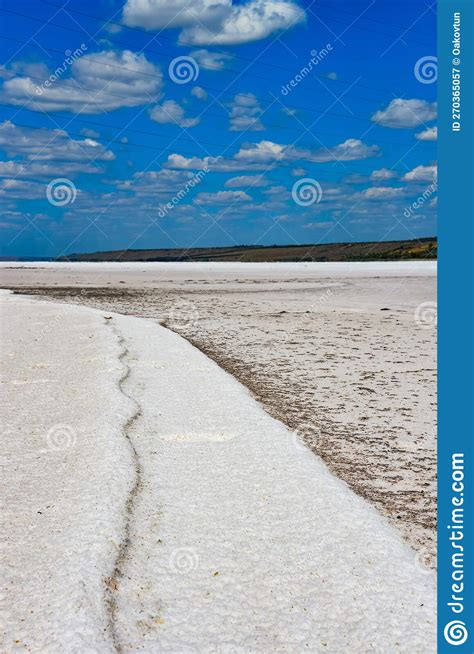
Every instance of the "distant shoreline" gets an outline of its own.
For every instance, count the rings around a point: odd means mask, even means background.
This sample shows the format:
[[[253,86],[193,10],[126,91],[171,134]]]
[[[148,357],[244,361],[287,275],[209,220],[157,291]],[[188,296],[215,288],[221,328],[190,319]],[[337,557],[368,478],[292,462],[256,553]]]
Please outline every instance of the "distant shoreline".
[[[209,262],[214,261],[241,262],[320,262],[329,261],[334,262],[371,261],[426,260],[437,260],[437,237],[425,237],[418,239],[393,241],[294,245],[272,245],[268,246],[246,245],[227,247],[179,248],[170,249],[162,248],[101,251],[90,253],[75,253],[58,258],[22,257],[0,257],[0,261],[42,261],[105,262],[119,261],[124,262],[177,262],[182,261]]]

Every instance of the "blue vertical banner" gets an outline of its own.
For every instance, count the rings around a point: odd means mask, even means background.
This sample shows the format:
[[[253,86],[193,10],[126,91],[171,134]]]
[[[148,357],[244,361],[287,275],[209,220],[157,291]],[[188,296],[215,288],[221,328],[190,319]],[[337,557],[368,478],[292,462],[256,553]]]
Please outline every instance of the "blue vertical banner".
[[[439,273],[438,322],[439,356],[438,493],[438,654],[474,652],[473,588],[474,584],[473,493],[474,387],[473,380],[474,358],[473,338],[474,332],[474,166],[474,92],[474,0],[440,0],[438,6],[438,91],[439,95],[438,138]]]

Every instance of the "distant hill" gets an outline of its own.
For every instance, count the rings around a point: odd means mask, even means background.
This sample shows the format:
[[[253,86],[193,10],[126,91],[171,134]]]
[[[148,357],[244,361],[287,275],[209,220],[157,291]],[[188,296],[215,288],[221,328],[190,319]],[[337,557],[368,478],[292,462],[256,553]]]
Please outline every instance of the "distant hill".
[[[54,258],[50,257],[24,257],[4,256],[0,256],[0,261],[3,262],[39,262],[54,261]]]
[[[110,262],[114,261],[129,262],[143,262],[147,261],[164,262],[190,261],[201,262],[215,261],[242,262],[282,262],[313,261],[362,261],[428,259],[437,259],[437,237],[431,237],[414,240],[353,243],[341,243],[294,246],[290,245],[217,247],[213,248],[120,250],[68,255],[57,260],[62,261]]]

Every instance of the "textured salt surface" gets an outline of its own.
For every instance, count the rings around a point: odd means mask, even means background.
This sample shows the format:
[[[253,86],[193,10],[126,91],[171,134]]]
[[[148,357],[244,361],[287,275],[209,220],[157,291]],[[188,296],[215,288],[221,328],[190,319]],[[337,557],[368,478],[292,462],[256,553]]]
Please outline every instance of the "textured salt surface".
[[[247,386],[272,415],[298,431],[306,444],[327,463],[331,470],[384,514],[418,552],[421,560],[433,564],[435,559],[436,498],[436,333],[434,312],[436,297],[436,264],[432,262],[271,264],[120,264],[4,264],[0,272],[5,283],[63,300],[77,302],[118,312],[160,319],[191,341]]]
[[[113,652],[108,626],[108,612],[104,597],[104,576],[111,574],[113,561],[122,536],[124,503],[132,477],[129,449],[121,435],[122,424],[133,408],[119,391],[117,384],[121,373],[118,344],[109,334],[100,314],[81,309],[9,297],[2,294],[2,426],[2,478],[3,486],[2,573],[4,621],[2,652]]]
[[[27,651],[64,652],[112,651],[177,652],[390,652],[431,653],[435,648],[435,599],[433,574],[420,565],[415,554],[375,510],[338,479],[280,423],[269,417],[239,383],[183,339],[151,321],[10,296],[5,302],[6,379],[9,426],[3,444],[10,494],[6,515],[9,524],[6,538],[8,607],[6,648]],[[68,448],[52,451],[48,430],[55,424],[69,425],[77,435]],[[124,556],[117,562],[127,533],[128,537]]]

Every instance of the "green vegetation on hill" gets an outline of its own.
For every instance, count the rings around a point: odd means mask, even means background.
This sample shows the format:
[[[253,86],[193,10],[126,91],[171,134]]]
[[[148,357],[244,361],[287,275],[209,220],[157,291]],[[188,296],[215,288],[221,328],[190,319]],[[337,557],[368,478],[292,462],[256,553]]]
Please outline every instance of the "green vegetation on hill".
[[[435,237],[414,240],[354,243],[341,243],[293,246],[245,246],[205,248],[126,250],[106,251],[82,254],[73,254],[58,260],[101,262],[112,261],[130,262],[161,261],[185,261],[272,262],[284,261],[288,262],[307,261],[359,261],[433,259],[437,259],[437,241]]]

